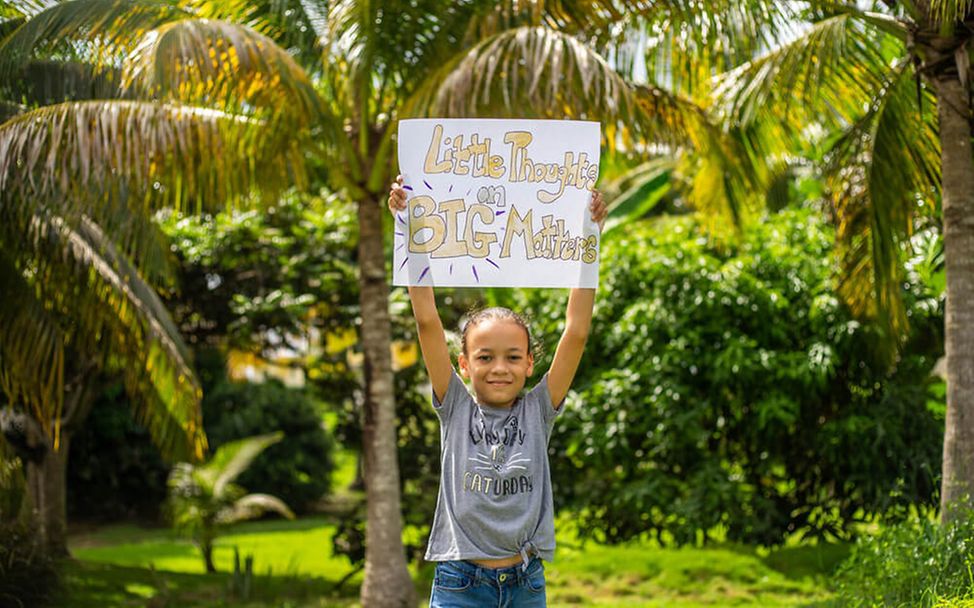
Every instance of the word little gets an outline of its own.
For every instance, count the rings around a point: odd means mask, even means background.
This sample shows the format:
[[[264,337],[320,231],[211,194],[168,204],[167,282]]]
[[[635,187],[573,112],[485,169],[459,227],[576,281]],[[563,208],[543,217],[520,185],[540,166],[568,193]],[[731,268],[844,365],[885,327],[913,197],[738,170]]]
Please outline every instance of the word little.
[[[563,163],[542,163],[532,160],[528,154],[528,147],[534,138],[528,131],[509,131],[504,136],[504,143],[511,145],[508,180],[513,183],[523,182],[557,184],[557,191],[538,190],[538,200],[545,203],[553,202],[562,196],[567,186],[587,190],[594,188],[598,174],[598,164],[589,163],[587,154],[582,153],[577,156],[572,152],[566,152]],[[491,154],[491,138],[481,139],[478,133],[471,134],[469,142],[464,146],[464,135],[459,135],[443,140],[443,125],[435,125],[423,168],[426,174],[448,173],[498,179],[505,175],[506,169],[502,155]]]

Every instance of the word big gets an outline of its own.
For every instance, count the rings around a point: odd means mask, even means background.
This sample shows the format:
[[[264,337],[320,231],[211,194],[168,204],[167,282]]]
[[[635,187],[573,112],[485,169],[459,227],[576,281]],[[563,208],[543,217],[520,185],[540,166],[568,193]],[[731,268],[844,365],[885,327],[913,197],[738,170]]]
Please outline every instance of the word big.
[[[492,208],[478,202],[468,207],[463,199],[444,200],[438,204],[429,196],[421,195],[408,200],[409,225],[408,250],[412,253],[429,253],[431,258],[451,258],[465,256],[484,259],[489,253],[490,246],[498,241],[497,233],[475,230],[474,222],[478,220],[484,228],[494,225],[496,216]],[[499,258],[509,258],[515,237],[519,237],[523,243],[526,260],[540,258],[582,261],[591,264],[597,260],[597,236],[573,237],[564,229],[564,219],[554,220],[554,215],[546,215],[541,218],[542,227],[535,232],[533,210],[523,215],[512,204],[507,220]],[[460,216],[465,216],[463,231],[459,229]]]

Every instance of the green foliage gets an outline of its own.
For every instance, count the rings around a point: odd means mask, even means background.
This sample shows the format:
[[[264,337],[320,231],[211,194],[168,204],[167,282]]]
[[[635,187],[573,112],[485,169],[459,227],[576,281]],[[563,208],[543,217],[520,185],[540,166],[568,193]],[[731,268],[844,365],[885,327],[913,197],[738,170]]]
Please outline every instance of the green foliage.
[[[354,243],[358,235],[352,208],[333,197],[322,198],[290,193],[262,212],[226,213],[200,219],[172,214],[163,218],[162,225],[180,261],[179,292],[170,293],[169,304],[188,342],[195,345],[228,346],[263,354],[280,347],[300,348],[291,342],[313,327],[327,333],[354,326],[358,306]]]
[[[2,434],[0,434],[0,522],[10,522],[22,519],[28,508],[26,482],[23,472],[23,464],[21,460],[15,453]]]
[[[832,293],[831,234],[823,222],[807,211],[787,211],[770,217],[734,244],[712,243],[690,217],[633,226],[604,243],[601,287],[591,333],[567,412],[556,426],[551,445],[557,505],[572,509],[584,535],[620,542],[647,532],[684,544],[707,539],[708,532],[721,529],[729,540],[766,544],[780,543],[790,532],[845,537],[854,521],[873,516],[896,518],[908,504],[931,509],[939,470],[943,422],[927,408],[929,372],[941,352],[942,301],[927,295],[921,285],[909,284],[905,294],[914,334],[895,369],[889,370],[876,355],[877,330],[855,321]],[[538,290],[517,292],[516,308],[529,311],[535,331],[550,346],[541,354],[539,372],[547,366],[563,324],[564,293]]]
[[[858,608],[868,606],[966,606],[974,596],[974,513],[944,526],[928,519],[910,519],[885,529],[875,536],[860,539],[849,557],[840,567],[836,577],[837,597],[839,605]]]
[[[240,599],[247,602],[250,598],[254,578],[253,573],[253,568],[254,558],[252,554],[248,554],[244,559],[244,566],[241,567],[240,553],[237,547],[234,547],[234,566],[230,581],[228,581],[228,596]]]
[[[23,607],[39,607],[47,605],[58,589],[60,581],[55,561],[42,550],[37,531],[32,524],[17,520],[0,519],[0,606]]]
[[[83,426],[72,436],[67,471],[67,505],[69,518],[93,521],[116,521],[129,518],[154,521],[161,518],[161,507],[166,495],[166,478],[170,468],[163,460],[158,448],[153,445],[147,430],[135,421],[128,398],[120,384],[114,384],[105,389],[95,402]]]
[[[228,525],[257,517],[268,511],[275,511],[290,519],[294,518],[293,512],[279,498],[265,494],[247,494],[245,490],[233,481],[246,470],[260,453],[283,438],[283,433],[277,432],[229,442],[218,449],[208,463],[200,465],[179,462],[173,469],[168,480],[169,496],[168,508],[174,528],[191,536],[201,550],[207,572],[216,572],[212,557],[214,540]]]
[[[255,461],[239,479],[239,483],[250,491],[268,493],[280,497],[299,513],[305,513],[313,509],[316,502],[329,490],[331,475],[334,468],[334,445],[323,425],[315,403],[302,391],[287,388],[277,381],[272,380],[261,384],[223,382],[204,397],[203,406],[204,425],[212,446],[216,448],[235,440],[261,433],[281,431],[286,439],[271,447]]]

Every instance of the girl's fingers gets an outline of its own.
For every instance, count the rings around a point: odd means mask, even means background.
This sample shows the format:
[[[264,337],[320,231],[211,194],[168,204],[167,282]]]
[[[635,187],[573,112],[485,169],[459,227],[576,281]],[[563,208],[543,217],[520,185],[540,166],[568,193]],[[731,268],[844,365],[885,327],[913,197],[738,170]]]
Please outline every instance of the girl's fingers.
[[[395,179],[397,180],[390,185],[389,200],[388,205],[391,211],[404,209],[405,205],[406,193],[402,186],[403,180],[401,175]]]

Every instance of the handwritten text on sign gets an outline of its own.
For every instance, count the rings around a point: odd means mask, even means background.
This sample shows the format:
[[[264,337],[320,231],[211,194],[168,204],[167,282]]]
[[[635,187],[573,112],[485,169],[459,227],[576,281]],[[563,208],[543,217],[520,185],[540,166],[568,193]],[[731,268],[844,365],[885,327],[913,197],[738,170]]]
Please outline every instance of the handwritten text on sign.
[[[407,211],[397,214],[394,284],[453,286],[595,287],[598,282],[598,228],[591,220],[588,205],[598,174],[600,131],[599,123],[577,121],[420,119],[399,121],[399,163],[407,194]]]

